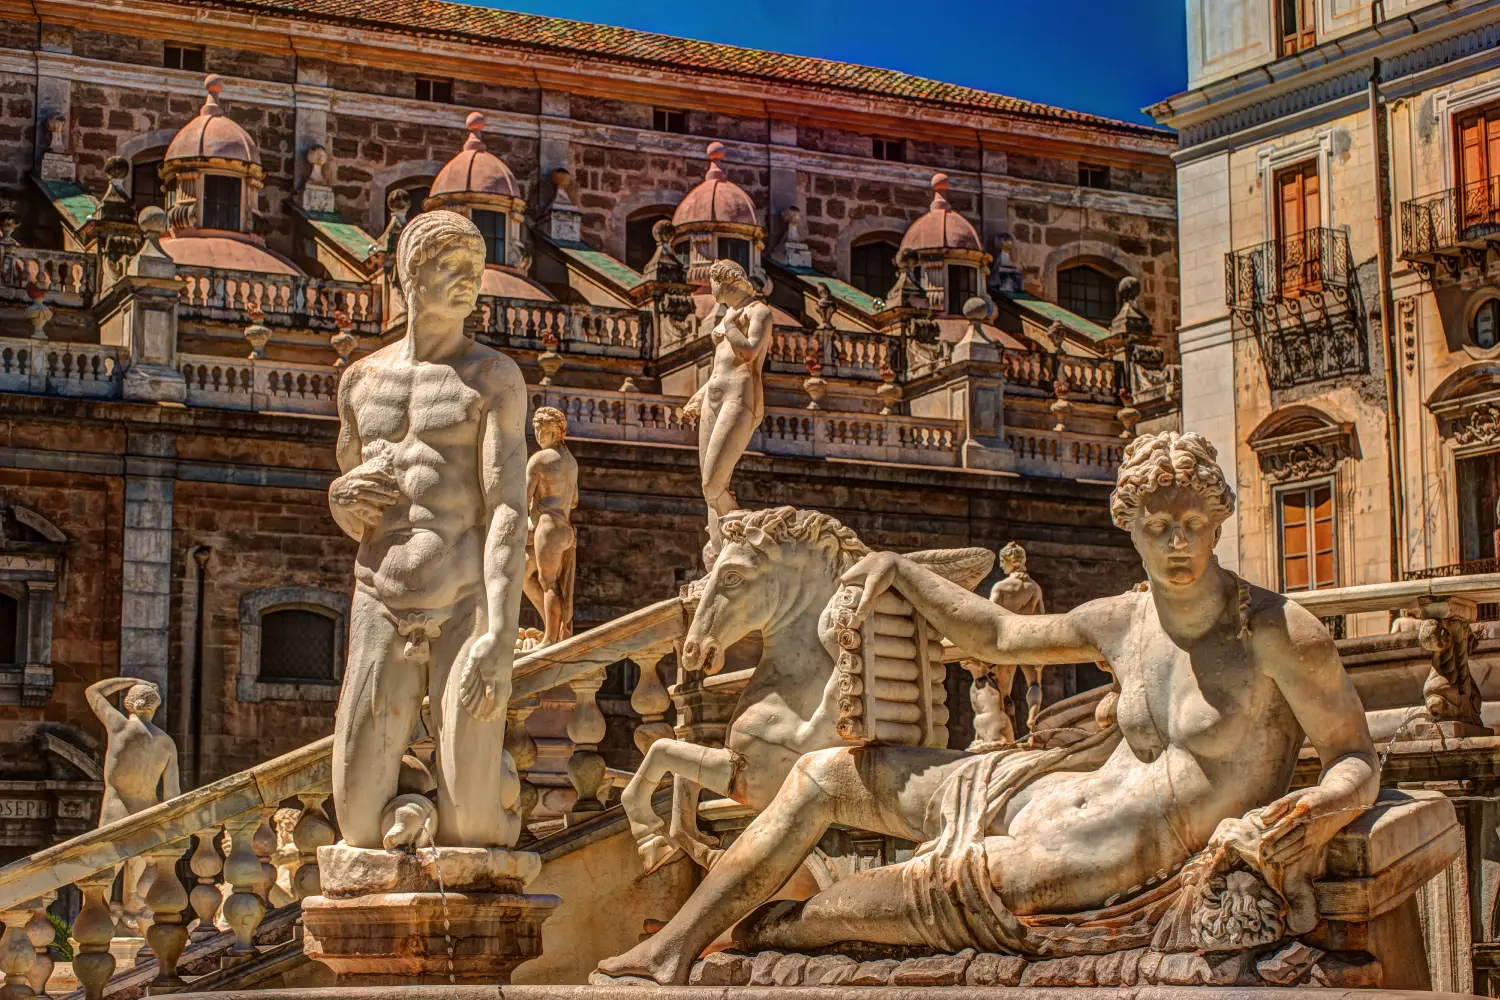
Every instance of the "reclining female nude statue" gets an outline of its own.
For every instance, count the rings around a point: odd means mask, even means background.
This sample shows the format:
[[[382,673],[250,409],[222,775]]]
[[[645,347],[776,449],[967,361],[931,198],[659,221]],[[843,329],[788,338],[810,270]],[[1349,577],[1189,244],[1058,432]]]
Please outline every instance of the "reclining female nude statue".
[[[1169,433],[1140,437],[1127,450],[1110,503],[1115,524],[1131,533],[1150,584],[1061,614],[1017,616],[893,553],[871,553],[843,576],[860,594],[852,618],[861,620],[893,589],[940,633],[974,656],[993,663],[1108,662],[1121,686],[1115,723],[1066,746],[1018,745],[984,754],[908,746],[842,747],[803,755],[776,794],[663,929],[625,954],[601,962],[596,983],[627,976],[683,984],[701,951],[738,920],[734,943],[745,950],[807,951],[849,941],[1047,957],[1161,946],[1173,934],[1206,949],[1255,945],[1307,932],[1318,917],[1311,885],[1328,841],[1377,797],[1378,769],[1362,706],[1320,621],[1281,595],[1251,586],[1218,564],[1212,552],[1234,502],[1211,444],[1199,435]],[[922,843],[911,860],[854,874],[804,901],[763,903],[779,889],[832,822]],[[1304,731],[1323,760],[1317,785],[1287,794]]]

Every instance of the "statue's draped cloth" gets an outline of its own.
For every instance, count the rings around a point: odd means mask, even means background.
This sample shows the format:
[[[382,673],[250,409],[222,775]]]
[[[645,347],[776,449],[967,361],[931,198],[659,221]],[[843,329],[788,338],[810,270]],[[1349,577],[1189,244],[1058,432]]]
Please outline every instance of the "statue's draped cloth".
[[[903,903],[915,936],[940,953],[955,953],[963,949],[1037,957],[1113,953],[1146,946],[1161,952],[1198,949],[1206,943],[1190,926],[1190,913],[1209,887],[1209,875],[1222,871],[1232,858],[1229,851],[1202,852],[1177,873],[1164,873],[1158,884],[1138,887],[1121,903],[1092,911],[1062,915],[1018,916],[1010,912],[996,892],[986,856],[986,837],[994,822],[1018,792],[1040,776],[1056,772],[1097,770],[1121,739],[1117,725],[1111,725],[1069,745],[1044,749],[1016,746],[981,754],[963,762],[947,777],[927,807],[922,831],[928,838],[909,861],[901,863]]]

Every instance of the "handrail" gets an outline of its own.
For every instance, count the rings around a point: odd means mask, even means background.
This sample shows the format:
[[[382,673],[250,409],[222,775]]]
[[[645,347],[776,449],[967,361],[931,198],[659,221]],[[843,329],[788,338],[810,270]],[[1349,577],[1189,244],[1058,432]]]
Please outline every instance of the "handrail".
[[[1320,617],[1365,612],[1399,610],[1419,611],[1423,604],[1434,603],[1450,598],[1463,598],[1479,603],[1500,602],[1500,573],[1485,573],[1466,576],[1444,577],[1388,583],[1379,583],[1288,593],[1287,597]]]

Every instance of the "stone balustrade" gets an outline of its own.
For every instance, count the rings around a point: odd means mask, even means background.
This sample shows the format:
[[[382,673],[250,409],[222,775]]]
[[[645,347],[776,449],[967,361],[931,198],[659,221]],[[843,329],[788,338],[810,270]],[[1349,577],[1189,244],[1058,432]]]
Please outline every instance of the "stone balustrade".
[[[15,247],[7,247],[0,256],[0,291],[6,298],[23,299],[29,285],[44,291],[46,301],[78,305],[92,298],[97,288],[93,257],[83,253]]]
[[[214,356],[180,355],[178,368],[186,379],[189,405],[231,409],[326,415],[337,413],[338,371],[330,366],[298,364],[255,359],[238,360]]]
[[[1127,442],[1118,438],[1089,437],[1053,432],[1008,428],[1005,439],[1017,458],[1015,469],[1023,475],[1093,480],[1113,482]]]
[[[36,339],[0,338],[0,391],[92,398],[117,398],[120,394],[120,379],[123,366],[119,349],[111,346],[58,342]]]
[[[297,275],[283,275],[183,265],[176,269],[182,284],[179,313],[183,320],[215,321],[238,327],[247,324],[255,310],[263,314],[262,323],[275,327],[309,327],[325,330],[335,329],[338,313],[347,317],[355,333],[374,335],[380,333],[380,295],[375,285],[325,280]]]
[[[636,310],[577,304],[568,305],[552,302],[481,295],[473,319],[477,338],[498,348],[513,347],[540,349],[545,338],[555,337],[564,352],[638,358],[650,357],[650,326],[647,314]]]
[[[792,327],[776,327],[773,331],[768,356],[772,371],[805,372],[810,357],[823,367],[822,374],[865,380],[880,381],[882,368],[899,368],[900,338],[886,334],[827,330],[810,330]]]

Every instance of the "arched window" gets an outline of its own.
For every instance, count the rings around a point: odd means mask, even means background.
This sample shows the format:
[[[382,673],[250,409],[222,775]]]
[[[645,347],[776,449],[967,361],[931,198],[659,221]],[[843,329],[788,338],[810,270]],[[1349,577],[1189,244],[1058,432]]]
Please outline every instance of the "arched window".
[[[722,236],[717,239],[718,247],[718,256],[722,259],[728,259],[737,263],[748,273],[750,269],[750,244],[748,240]]]
[[[877,238],[854,246],[850,252],[850,284],[874,298],[883,298],[889,293],[897,278],[895,258],[899,248],[896,243],[886,239]]]
[[[660,209],[648,209],[634,214],[626,223],[625,264],[636,271],[642,271],[655,253],[656,243],[652,230],[657,221],[671,220],[671,212]]]
[[[1117,296],[1117,281],[1096,268],[1086,265],[1077,265],[1058,272],[1057,278],[1058,292],[1058,305],[1096,324],[1107,327],[1112,321],[1118,309]]]
[[[334,683],[338,681],[337,658],[337,620],[325,611],[302,608],[283,608],[264,611],[261,620],[259,680],[270,683]]]
[[[203,178],[204,201],[202,207],[202,228],[236,231],[240,230],[241,216],[242,183],[240,178],[207,173]]]
[[[503,213],[475,208],[472,212],[472,220],[481,233],[486,249],[486,264],[497,265],[506,265],[506,218]]]
[[[165,207],[165,192],[160,176],[161,156],[139,161],[133,164],[131,178],[131,192],[133,207],[137,213],[148,206]]]
[[[977,269],[969,265],[949,264],[946,269],[946,312],[955,315],[962,315],[965,302],[977,295]]]

